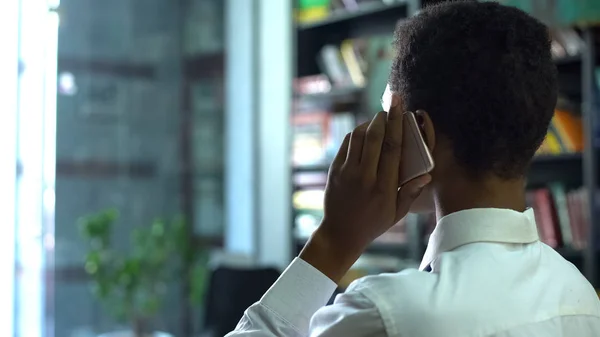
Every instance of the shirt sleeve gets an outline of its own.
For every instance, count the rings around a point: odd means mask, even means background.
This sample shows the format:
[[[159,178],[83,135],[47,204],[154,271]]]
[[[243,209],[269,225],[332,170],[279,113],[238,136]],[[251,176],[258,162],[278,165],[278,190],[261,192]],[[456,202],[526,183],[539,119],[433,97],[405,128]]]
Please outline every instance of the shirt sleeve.
[[[360,293],[352,292],[339,295],[333,305],[324,307],[336,288],[336,284],[311,265],[300,259],[296,258],[276,282],[265,294],[261,300],[247,309],[235,330],[229,333],[226,337],[293,337],[374,336],[385,336],[385,330],[377,309],[373,303]]]

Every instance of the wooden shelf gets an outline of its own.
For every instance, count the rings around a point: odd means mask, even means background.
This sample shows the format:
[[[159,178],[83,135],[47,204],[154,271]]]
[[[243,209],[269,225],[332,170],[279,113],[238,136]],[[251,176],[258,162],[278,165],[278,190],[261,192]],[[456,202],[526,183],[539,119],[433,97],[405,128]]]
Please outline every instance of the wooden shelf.
[[[567,65],[577,64],[581,63],[581,55],[569,55],[571,56],[567,56],[554,59],[554,63],[558,66]]]
[[[582,178],[583,170],[581,153],[566,153],[558,155],[546,155],[535,157],[531,164],[527,177],[528,179],[528,187],[532,187],[544,186],[553,181],[559,181],[574,187],[578,186],[582,184]]]
[[[565,163],[577,161],[582,161],[582,154],[578,152],[568,153],[553,155],[542,155],[534,157],[533,162],[532,160],[532,165],[539,165],[551,163]]]
[[[358,10],[354,11],[335,12],[325,19],[313,22],[299,24],[297,29],[304,30],[316,29],[320,28],[331,27],[338,25],[346,25],[352,22],[359,22],[363,23],[367,21],[375,22],[384,19],[394,18],[396,20],[406,17],[407,13],[407,3],[400,3],[391,5],[374,4],[361,6]]]

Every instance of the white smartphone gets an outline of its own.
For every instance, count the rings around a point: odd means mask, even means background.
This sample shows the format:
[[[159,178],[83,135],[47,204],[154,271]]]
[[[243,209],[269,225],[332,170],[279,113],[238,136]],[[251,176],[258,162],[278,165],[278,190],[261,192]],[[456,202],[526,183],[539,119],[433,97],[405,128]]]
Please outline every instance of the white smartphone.
[[[399,177],[399,185],[401,186],[411,180],[432,171],[434,167],[434,161],[419,126],[414,113],[407,110],[403,116],[403,138]]]
[[[403,115],[403,138],[399,177],[399,187],[411,180],[432,171],[434,167],[434,163],[433,159],[415,116],[414,112],[406,111]],[[389,112],[393,95],[388,84],[381,99],[382,107],[386,112]]]

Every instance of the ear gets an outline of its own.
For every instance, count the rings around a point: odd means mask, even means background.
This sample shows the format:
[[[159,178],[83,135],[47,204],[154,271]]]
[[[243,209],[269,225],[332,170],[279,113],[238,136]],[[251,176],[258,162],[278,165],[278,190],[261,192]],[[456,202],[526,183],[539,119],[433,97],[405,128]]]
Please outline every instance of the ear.
[[[423,133],[426,142],[431,152],[435,147],[436,142],[435,135],[435,131],[434,126],[427,112],[423,110],[417,110],[416,115],[417,121],[421,130]]]

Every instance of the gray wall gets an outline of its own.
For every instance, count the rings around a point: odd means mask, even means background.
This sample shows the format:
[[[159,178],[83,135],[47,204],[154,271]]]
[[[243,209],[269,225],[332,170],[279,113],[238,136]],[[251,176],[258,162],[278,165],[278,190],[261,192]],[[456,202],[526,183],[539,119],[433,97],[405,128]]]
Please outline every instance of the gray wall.
[[[177,1],[151,0],[63,0],[60,7],[61,23],[59,34],[59,73],[67,71],[74,75],[78,90],[74,96],[59,94],[57,105],[57,162],[56,187],[54,312],[55,336],[66,337],[82,327],[88,327],[99,332],[114,330],[115,323],[91,295],[86,278],[80,272],[85,246],[76,227],[76,220],[83,215],[110,207],[117,207],[122,214],[114,237],[117,247],[127,249],[129,233],[133,227],[148,225],[153,218],[159,216],[170,216],[181,213],[180,190],[180,160],[181,72],[180,21]],[[179,303],[176,287],[172,287],[171,302],[157,323],[164,330],[177,333]],[[143,69],[152,69],[154,76],[146,76]]]

